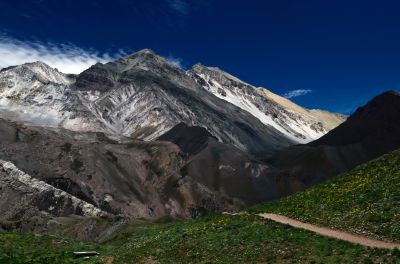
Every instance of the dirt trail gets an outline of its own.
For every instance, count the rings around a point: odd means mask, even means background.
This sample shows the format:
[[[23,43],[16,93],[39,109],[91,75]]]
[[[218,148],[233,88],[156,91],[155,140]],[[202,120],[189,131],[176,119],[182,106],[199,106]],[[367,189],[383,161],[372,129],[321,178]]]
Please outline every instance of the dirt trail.
[[[258,214],[262,217],[273,221],[292,226],[292,227],[305,229],[319,234],[330,237],[369,247],[390,249],[394,249],[396,248],[400,249],[400,243],[394,243],[377,240],[358,235],[356,235],[349,233],[335,230],[306,223],[296,220],[280,215],[268,213],[264,213],[262,214]]]

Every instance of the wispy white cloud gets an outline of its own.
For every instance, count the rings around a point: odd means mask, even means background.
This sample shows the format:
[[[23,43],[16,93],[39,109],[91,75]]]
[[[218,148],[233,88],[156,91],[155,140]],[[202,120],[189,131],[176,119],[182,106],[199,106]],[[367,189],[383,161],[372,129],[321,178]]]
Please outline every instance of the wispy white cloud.
[[[47,43],[31,41],[22,41],[6,36],[0,35],[0,68],[9,66],[22,64],[28,62],[41,61],[65,73],[79,73],[90,67],[92,65],[98,62],[104,63],[112,60],[122,55],[122,50],[117,54],[112,55],[106,54],[100,54],[93,50],[83,49],[71,44],[65,44]]]
[[[295,90],[289,91],[283,94],[282,96],[289,99],[295,97],[297,97],[302,96],[307,94],[312,93],[312,90],[308,89],[297,89],[299,90]]]
[[[168,5],[175,11],[183,15],[188,15],[190,10],[190,7],[188,3],[184,0],[167,0]]]
[[[177,67],[181,69],[183,69],[183,60],[181,58],[175,57],[171,55],[170,55],[165,58],[171,63]]]

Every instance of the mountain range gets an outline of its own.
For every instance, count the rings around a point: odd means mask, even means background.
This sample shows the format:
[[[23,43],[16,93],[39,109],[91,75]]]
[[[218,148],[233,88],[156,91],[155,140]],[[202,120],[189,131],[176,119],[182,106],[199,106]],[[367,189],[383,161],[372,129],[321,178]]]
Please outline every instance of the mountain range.
[[[51,127],[60,127],[79,132],[102,132],[115,137],[123,136],[149,141],[155,139],[182,122],[192,126],[202,126],[221,142],[232,145],[241,150],[257,156],[268,156],[276,150],[293,144],[309,142],[318,138],[345,120],[344,116],[317,110],[307,110],[263,88],[256,88],[216,68],[207,67],[197,64],[191,70],[185,71],[149,50],[143,50],[113,62],[94,65],[77,76],[63,74],[41,62],[25,64],[0,70],[0,105],[3,116],[6,112],[11,116],[30,124]]]
[[[400,95],[395,92],[388,92],[378,96],[349,117],[321,110],[306,109],[264,88],[252,86],[217,68],[197,64],[188,70],[184,70],[151,51],[146,49],[109,63],[97,63],[78,75],[64,74],[41,62],[31,63],[0,69],[0,169],[2,194],[6,202],[0,204],[1,220],[22,220],[29,224],[40,215],[43,219],[72,215],[154,219],[162,217],[195,217],[211,212],[236,211],[255,203],[273,200],[299,191],[387,152],[400,147],[398,136],[400,127],[396,121],[400,113]]]

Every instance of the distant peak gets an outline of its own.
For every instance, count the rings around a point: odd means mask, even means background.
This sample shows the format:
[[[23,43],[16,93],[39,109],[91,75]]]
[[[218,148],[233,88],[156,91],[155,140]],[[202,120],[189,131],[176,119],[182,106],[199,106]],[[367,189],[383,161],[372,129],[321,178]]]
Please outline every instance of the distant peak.
[[[123,61],[125,63],[129,64],[146,63],[150,63],[163,64],[168,63],[168,60],[161,56],[155,53],[153,50],[149,49],[143,49],[132,54],[119,59],[119,61]]]
[[[133,53],[124,57],[125,58],[130,59],[134,58],[141,57],[149,55],[157,56],[157,55],[153,50],[149,49],[145,48],[147,49],[143,49],[139,51]]]
[[[138,51],[135,53],[133,54],[151,54],[156,55],[154,51],[150,49],[146,48],[144,49],[143,49],[139,51]]]
[[[28,65],[48,65],[44,63],[45,62],[39,61],[35,61],[33,62],[28,62],[23,64]]]
[[[144,69],[151,69],[155,67],[166,67],[166,66],[177,69],[181,68],[178,66],[170,60],[154,52],[153,50],[149,49],[144,49],[139,51],[138,51],[130,55],[120,58],[120,59],[116,61],[125,65],[129,68],[130,67],[134,67],[138,66],[143,68]]]
[[[10,70],[17,68],[22,68],[20,67],[31,69],[29,70],[35,71],[35,69],[40,69],[50,71],[60,72],[55,68],[54,68],[47,64],[41,61],[36,61],[34,62],[29,62],[19,65],[12,66],[6,67],[0,70],[0,72],[2,72]]]
[[[200,63],[197,63],[193,65],[192,68],[193,69],[200,69],[207,68],[207,67]]]
[[[34,62],[29,62],[22,65],[27,66],[37,66],[46,68],[50,68],[53,69],[52,67],[45,63],[41,61],[36,61]]]

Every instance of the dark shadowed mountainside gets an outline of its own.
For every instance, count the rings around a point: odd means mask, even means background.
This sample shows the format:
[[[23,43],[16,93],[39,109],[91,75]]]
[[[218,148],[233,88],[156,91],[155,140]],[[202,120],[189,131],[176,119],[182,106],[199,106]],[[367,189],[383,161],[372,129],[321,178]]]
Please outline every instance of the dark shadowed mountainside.
[[[32,181],[27,182],[13,176],[12,172],[2,171],[5,181],[1,185],[4,197],[13,197],[15,210],[9,212],[10,203],[0,203],[0,220],[31,219],[37,211],[60,217],[71,214],[86,215],[79,210],[65,210],[74,199],[106,214],[131,218],[155,219],[162,217],[176,217],[181,218],[194,217],[211,212],[235,211],[255,202],[264,200],[272,193],[276,196],[274,187],[259,184],[264,179],[268,168],[265,164],[251,159],[249,155],[232,146],[219,142],[202,127],[190,127],[180,124],[160,138],[164,141],[145,142],[122,137],[118,138],[111,138],[101,133],[78,133],[63,129],[52,129],[28,126],[0,119],[0,159],[12,163],[21,174],[25,173]],[[30,192],[32,202],[26,203],[25,192]],[[49,190],[36,189],[37,185],[48,186]],[[62,190],[64,199],[54,199]],[[23,188],[11,188],[23,184]]]
[[[205,148],[210,138],[215,138],[204,128],[195,126],[191,127],[184,123],[180,123],[174,127],[169,131],[162,135],[158,140],[163,141],[169,141],[175,144],[187,155],[192,155],[196,154]]]
[[[400,93],[389,91],[377,96],[364,106],[360,108],[343,123],[319,139],[306,145],[300,145],[289,147],[279,152],[268,162],[280,170],[276,177],[287,194],[299,191],[311,185],[319,183],[333,176],[351,169],[360,164],[368,161],[388,152],[392,151],[400,147]]]

